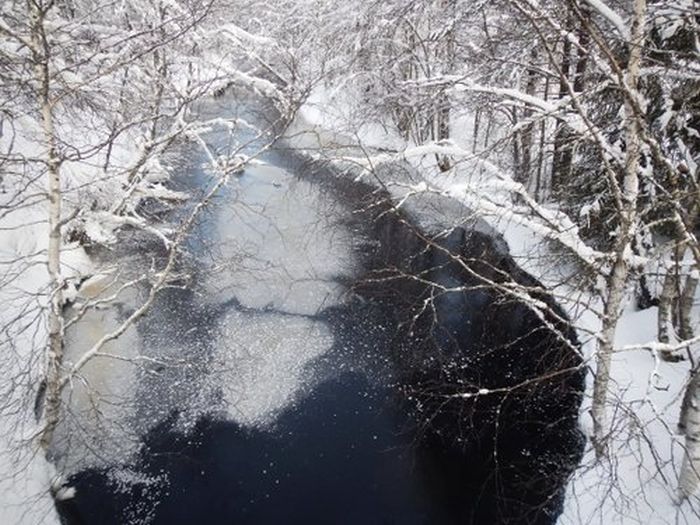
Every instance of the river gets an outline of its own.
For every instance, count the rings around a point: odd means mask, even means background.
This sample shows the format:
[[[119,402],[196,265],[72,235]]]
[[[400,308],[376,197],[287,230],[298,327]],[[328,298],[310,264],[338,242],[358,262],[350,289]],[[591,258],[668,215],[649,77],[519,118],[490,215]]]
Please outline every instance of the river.
[[[497,280],[506,272],[524,285],[536,283],[514,265],[502,240],[479,223],[450,224],[449,234],[425,230],[425,215],[455,205],[424,200],[415,215],[393,209],[389,195],[372,185],[353,181],[320,162],[308,162],[283,139],[230,181],[195,225],[173,284],[162,292],[148,315],[105,351],[119,356],[94,359],[66,398],[70,407],[57,431],[51,456],[74,496],[56,502],[65,524],[183,523],[239,524],[316,523],[351,524],[554,523],[561,509],[564,483],[580,457],[582,441],[576,422],[583,377],[578,368],[503,395],[460,397],[461,392],[517,385],[539,374],[578,367],[579,357],[548,332],[530,310],[487,290],[448,253],[462,254],[475,270]],[[150,270],[163,252],[157,241],[133,231],[108,250],[95,248],[94,259],[119,269],[113,288]],[[98,337],[129,314],[148,290],[142,282],[121,295],[118,304],[92,312],[69,330],[68,358],[74,360]],[[201,153],[191,144],[181,144],[170,160],[174,187],[196,196],[213,183]],[[258,125],[272,113],[249,102],[238,108],[234,96],[225,96],[200,107],[201,115],[237,115]],[[264,142],[243,126],[234,137],[220,129],[207,138],[215,150],[246,143],[242,153],[255,154]],[[174,223],[186,212],[151,211],[158,220]]]

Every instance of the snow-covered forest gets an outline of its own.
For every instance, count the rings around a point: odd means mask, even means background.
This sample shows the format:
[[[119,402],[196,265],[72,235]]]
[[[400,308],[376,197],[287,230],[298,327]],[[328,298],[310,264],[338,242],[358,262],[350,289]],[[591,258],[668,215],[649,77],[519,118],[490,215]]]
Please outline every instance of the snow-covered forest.
[[[435,523],[688,524],[700,522],[700,11],[696,0],[42,0],[3,0],[0,11],[0,523]]]

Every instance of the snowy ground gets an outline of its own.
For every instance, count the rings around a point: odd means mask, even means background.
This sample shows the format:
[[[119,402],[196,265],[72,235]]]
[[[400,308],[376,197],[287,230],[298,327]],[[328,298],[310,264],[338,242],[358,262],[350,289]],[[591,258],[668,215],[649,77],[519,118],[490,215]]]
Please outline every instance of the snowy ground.
[[[12,226],[6,218],[3,224],[9,227],[0,230],[0,259],[5,283],[0,289],[0,323],[3,327],[3,366],[0,375],[0,394],[3,400],[0,410],[0,523],[58,524],[49,490],[56,474],[38,450],[33,439],[38,429],[33,413],[25,408],[32,405],[43,363],[37,361],[40,354],[35,351],[44,344],[46,330],[42,320],[45,307],[45,288],[48,278],[45,266],[42,262],[42,241],[45,237],[45,230],[39,210],[31,206],[11,215]],[[89,263],[81,249],[68,247],[65,251],[64,275],[68,276],[89,270]]]

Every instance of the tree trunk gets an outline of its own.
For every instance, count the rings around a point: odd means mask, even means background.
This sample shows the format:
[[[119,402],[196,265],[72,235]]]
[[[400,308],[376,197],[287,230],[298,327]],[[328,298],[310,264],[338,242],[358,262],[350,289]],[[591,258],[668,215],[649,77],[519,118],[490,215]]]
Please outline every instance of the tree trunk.
[[[658,338],[659,342],[666,344],[670,343],[671,339],[672,315],[672,311],[677,298],[676,292],[677,288],[677,282],[674,269],[669,268],[666,273],[659,299],[659,303],[657,319],[658,329]]]
[[[596,371],[592,404],[592,413],[594,428],[593,443],[597,457],[600,458],[607,454],[607,443],[609,431],[606,412],[615,334],[630,274],[627,257],[631,254],[637,220],[637,203],[639,191],[639,178],[638,173],[641,136],[641,115],[637,115],[631,99],[638,96],[638,83],[641,61],[641,51],[644,41],[644,23],[646,12],[646,0],[635,0],[631,37],[630,54],[625,77],[626,89],[624,126],[626,143],[625,162],[619,214],[619,231],[615,245],[615,260],[607,282],[607,290],[601,336],[596,357]]]
[[[681,281],[680,270],[686,251],[685,247],[678,247],[674,250],[672,267],[668,268],[659,300],[658,323],[658,341],[665,344],[673,342],[677,338],[682,341],[690,339],[694,336],[692,324],[691,313],[694,303],[695,294],[698,284],[697,270],[693,270],[686,278],[682,290],[679,290]],[[664,360],[673,362],[682,360],[677,354],[662,351],[661,356]],[[671,333],[673,329],[673,338]]]
[[[612,357],[614,350],[616,328],[621,312],[621,307],[625,292],[629,271],[624,255],[624,239],[618,240],[617,258],[608,281],[607,292],[607,299],[605,304],[601,335],[596,355],[596,369],[591,412],[594,426],[592,440],[598,459],[606,454],[608,433],[607,422],[607,401],[610,379]]]
[[[491,111],[489,111],[486,129],[485,131],[484,140],[483,144],[485,149],[488,148],[489,144],[489,140],[492,127],[492,123],[493,117]]]
[[[697,270],[693,269],[687,277],[679,301],[679,321],[678,332],[682,340],[688,340],[694,337],[694,332],[692,324],[691,312],[694,305],[694,300],[698,284],[698,275]]]
[[[547,133],[547,123],[546,119],[542,119],[540,126],[540,134],[538,154],[538,158],[537,177],[534,196],[536,200],[540,202],[546,199],[549,184],[545,180],[547,177],[547,168],[545,164],[545,144]],[[550,80],[549,76],[546,76],[544,88],[543,99],[547,102],[549,95]]]
[[[450,114],[449,99],[447,95],[443,94],[440,98],[441,102],[440,106],[437,110],[436,114],[437,140],[440,141],[445,140],[450,138]],[[451,169],[452,165],[451,159],[445,155],[436,155],[436,159],[439,168],[443,173]]]
[[[518,175],[530,192],[533,195],[532,185],[532,153],[533,145],[534,123],[531,122],[525,125],[521,133],[520,175]],[[536,91],[537,79],[535,69],[531,67],[527,71],[527,80],[525,90],[527,95],[534,96]],[[531,119],[533,113],[531,108],[527,107],[523,112],[523,120]],[[530,57],[531,61],[535,60],[537,56],[536,48],[533,47]]]
[[[554,139],[554,155],[551,180],[552,182],[552,191],[556,193],[563,185],[570,169],[571,159],[568,143],[568,134],[565,125],[558,121]],[[562,56],[560,68],[559,97],[561,99],[568,95],[567,83],[570,75],[571,63],[571,42],[565,38],[562,45]],[[573,24],[572,16],[568,16],[566,23],[567,31],[571,31]]]
[[[45,383],[45,397],[43,414],[44,424],[40,437],[40,444],[44,450],[48,450],[51,444],[54,431],[59,421],[61,405],[61,374],[63,362],[63,339],[64,335],[62,310],[63,304],[63,283],[61,275],[61,214],[62,198],[60,169],[61,163],[58,152],[54,126],[53,107],[50,95],[50,51],[44,24],[47,11],[36,3],[28,2],[31,27],[32,56],[35,78],[38,85],[36,102],[40,113],[44,142],[47,171],[48,209],[48,223],[49,231],[47,261],[50,296],[48,315],[48,332],[47,365]]]
[[[436,113],[437,140],[440,141],[450,139],[451,101],[449,95],[443,90],[438,94],[437,99],[438,103]],[[447,31],[443,38],[443,42],[438,43],[437,59],[441,58],[444,65],[442,69],[442,74],[450,74],[454,72],[456,58],[455,55],[455,35],[454,24]],[[456,17],[456,0],[441,0],[438,4],[441,8],[449,14],[450,19],[454,21]],[[439,169],[443,172],[450,170],[452,166],[452,160],[449,156],[443,155],[437,155],[437,162]]]
[[[679,295],[679,266],[682,262],[686,251],[685,247],[677,243],[672,251],[671,264],[667,267],[659,300],[658,319],[658,340],[662,343],[667,344],[675,340],[675,335],[678,331],[673,329],[678,327],[678,318],[677,311]],[[662,357],[666,360],[673,361],[674,359],[671,354],[662,352]]]
[[[590,24],[590,11],[581,5],[581,21],[577,34],[579,46],[573,82],[573,89],[575,93],[579,93],[583,92],[585,84],[585,75],[587,67],[588,57],[588,52],[587,48],[590,42],[590,36],[584,27]]]
[[[522,138],[520,132],[515,132],[512,142],[512,150],[513,166],[514,180],[522,184],[526,184],[525,171],[522,166],[521,143]],[[516,126],[519,118],[517,108],[513,107],[510,110],[510,118],[512,126]]]
[[[696,493],[700,484],[700,368],[696,367],[691,372],[690,378],[683,399],[679,424],[679,431],[685,435],[685,452],[680,471],[678,492],[681,499],[687,498]]]

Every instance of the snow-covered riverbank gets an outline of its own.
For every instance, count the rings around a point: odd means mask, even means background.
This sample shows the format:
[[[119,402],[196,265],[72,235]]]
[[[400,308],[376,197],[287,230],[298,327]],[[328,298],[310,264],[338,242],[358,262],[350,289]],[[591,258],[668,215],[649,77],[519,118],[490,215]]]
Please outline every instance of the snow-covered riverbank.
[[[578,334],[586,362],[593,368],[597,338],[600,331],[602,306],[594,293],[581,291],[577,275],[582,269],[574,258],[563,256],[557,241],[567,247],[568,238],[552,238],[551,224],[516,211],[522,204],[510,197],[513,190],[520,191],[508,175],[467,151],[473,131],[467,128],[473,117],[466,115],[454,122],[449,144],[415,147],[377,125],[367,124],[352,99],[352,93],[318,89],[301,110],[297,121],[292,127],[292,140],[311,154],[327,158],[341,167],[350,166],[351,173],[360,173],[365,180],[379,179],[380,183],[394,189],[395,200],[402,209],[425,209],[420,201],[430,200],[430,193],[454,199],[452,218],[455,226],[466,220],[465,210],[474,224],[483,221],[501,235],[515,261],[546,286],[571,318]],[[574,474],[568,488],[566,503],[560,523],[649,524],[692,523],[695,503],[687,500],[680,504],[676,492],[680,467],[685,451],[683,440],[676,430],[684,388],[687,383],[690,363],[667,363],[645,347],[657,339],[657,307],[652,307],[640,312],[630,305],[623,314],[615,338],[616,351],[612,369],[611,413],[617,407],[623,411],[613,432],[610,459],[597,464],[590,443],[580,467]],[[581,427],[588,436],[591,432],[590,399],[593,378],[589,373],[586,394],[580,417]],[[391,171],[382,169],[382,163],[407,162],[410,168],[408,177],[392,178]],[[456,161],[452,169],[444,174],[437,166],[435,153],[453,154]],[[568,220],[553,207],[541,207],[552,221]],[[574,233],[569,239],[574,250],[586,250]],[[451,214],[443,203],[434,215]],[[575,227],[570,223],[560,231]]]

